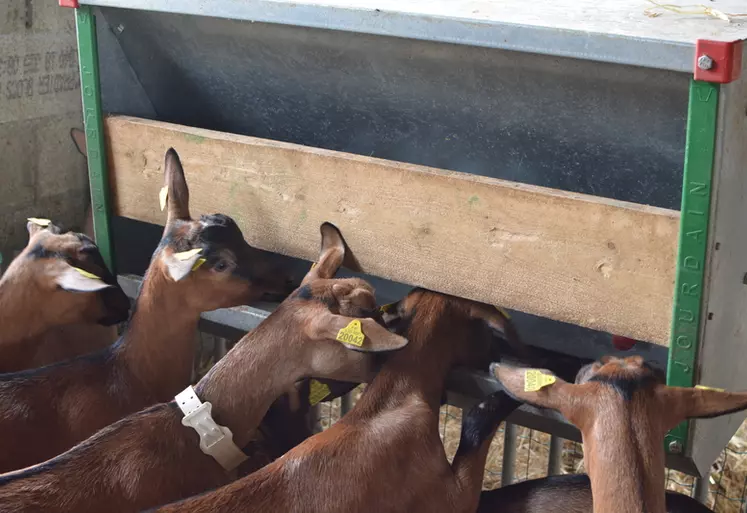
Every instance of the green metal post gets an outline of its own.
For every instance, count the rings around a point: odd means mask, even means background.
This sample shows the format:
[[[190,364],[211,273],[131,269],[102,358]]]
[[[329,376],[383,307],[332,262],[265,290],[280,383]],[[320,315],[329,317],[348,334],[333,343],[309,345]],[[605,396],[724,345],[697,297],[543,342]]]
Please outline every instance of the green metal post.
[[[103,130],[103,117],[101,105],[98,54],[95,19],[90,6],[82,6],[76,9],[76,21],[84,122],[85,127],[88,167],[95,235],[97,244],[104,259],[111,271],[115,273],[112,240],[110,226],[110,212],[109,183],[106,162],[105,144]]]
[[[709,219],[711,203],[712,181],[719,96],[719,84],[691,80],[690,89],[679,239],[667,378],[667,384],[671,386],[690,387],[695,384],[697,365],[697,353],[700,341],[700,333],[703,315],[702,306],[705,261],[707,252]],[[672,453],[685,453],[688,440],[689,424],[684,422],[669,432],[666,438],[666,448]]]

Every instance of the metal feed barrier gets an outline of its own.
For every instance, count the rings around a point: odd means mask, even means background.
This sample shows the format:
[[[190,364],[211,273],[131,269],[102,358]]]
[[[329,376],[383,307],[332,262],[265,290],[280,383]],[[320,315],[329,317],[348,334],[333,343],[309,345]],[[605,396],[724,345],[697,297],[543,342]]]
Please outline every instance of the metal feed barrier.
[[[742,333],[745,240],[741,228],[747,215],[746,144],[747,60],[740,60],[746,25],[667,12],[651,17],[634,5],[607,0],[594,3],[595,17],[589,18],[580,2],[556,1],[539,12],[527,2],[462,2],[274,1],[120,0],[62,1],[76,8],[84,110],[97,240],[110,265],[116,258],[122,282],[133,290],[149,255],[139,253],[153,237],[154,228],[143,223],[163,222],[155,205],[121,199],[153,194],[154,159],[166,140],[178,141],[186,156],[200,152],[212,158],[218,145],[229,145],[243,165],[267,171],[291,154],[294,180],[306,177],[304,192],[293,195],[295,219],[259,184],[242,183],[217,160],[213,178],[235,179],[219,206],[242,221],[244,233],[261,247],[307,260],[314,248],[315,201],[337,206],[327,212],[353,240],[365,272],[389,278],[374,280],[383,301],[400,297],[407,286],[443,277],[440,290],[511,307],[519,330],[536,345],[586,358],[613,352],[609,332],[638,338],[636,351],[667,371],[667,384],[678,386],[706,385],[736,390],[747,388],[747,378],[738,367],[745,349]],[[380,223],[383,207],[400,208],[385,195],[372,193],[368,202],[344,195],[340,181],[318,182],[345,165],[355,169],[359,187],[377,191],[375,176],[407,177],[411,193],[421,200],[419,214],[448,224],[480,253],[470,281],[443,264],[460,261],[457,252],[437,234],[439,222],[408,226],[408,212]],[[669,467],[704,476],[744,418],[734,416],[682,424],[666,437]],[[547,442],[551,473],[560,469],[561,438],[578,441],[578,432],[559,417],[523,407],[511,421],[559,437]],[[206,313],[204,327],[221,336],[248,330],[265,316],[269,306]],[[455,373],[449,380],[449,404],[462,407],[496,386],[484,376]],[[240,210],[250,208],[289,222],[270,237]],[[417,240],[397,254],[375,253],[380,241],[408,241]],[[513,427],[507,427],[505,466],[512,462]],[[723,0],[724,13],[739,12],[738,0]],[[377,226],[367,232],[378,244],[367,244],[359,226]],[[485,287],[486,275],[507,277],[495,286]],[[499,211],[507,200],[521,213]],[[323,194],[338,194],[334,202],[320,200]],[[104,117],[105,112],[145,118]],[[704,493],[706,486],[692,485],[693,493]],[[595,219],[610,221],[595,231]],[[357,226],[353,214],[366,220]]]

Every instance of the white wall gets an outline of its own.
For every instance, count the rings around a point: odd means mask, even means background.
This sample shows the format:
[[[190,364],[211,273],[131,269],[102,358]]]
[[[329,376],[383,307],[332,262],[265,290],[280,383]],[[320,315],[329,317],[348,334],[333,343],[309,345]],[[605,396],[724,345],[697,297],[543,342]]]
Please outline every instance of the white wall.
[[[84,159],[77,152],[70,139],[69,130],[73,127],[82,127],[80,91],[73,9],[59,8],[55,0],[0,0],[0,248],[7,263],[11,251],[23,246],[26,240],[25,219],[30,216],[47,217],[70,226],[79,226],[82,222],[88,195]]]

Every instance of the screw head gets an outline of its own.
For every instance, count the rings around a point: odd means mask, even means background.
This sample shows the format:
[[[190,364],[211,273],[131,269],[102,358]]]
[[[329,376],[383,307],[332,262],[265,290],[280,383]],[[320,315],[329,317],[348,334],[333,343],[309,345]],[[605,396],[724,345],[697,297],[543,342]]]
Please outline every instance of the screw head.
[[[682,452],[682,446],[680,442],[675,440],[675,441],[670,442],[669,447],[669,451],[672,453],[678,454]]]
[[[702,55],[697,58],[697,64],[700,69],[705,70],[710,70],[713,66],[713,59],[709,56],[705,54]]]

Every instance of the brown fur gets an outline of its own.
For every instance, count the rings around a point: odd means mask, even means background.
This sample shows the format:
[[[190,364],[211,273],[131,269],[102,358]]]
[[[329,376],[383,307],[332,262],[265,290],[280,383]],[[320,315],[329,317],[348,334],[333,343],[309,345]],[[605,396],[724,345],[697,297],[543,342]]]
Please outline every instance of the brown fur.
[[[731,393],[689,388],[668,387],[662,384],[659,375],[638,356],[625,358],[607,357],[582,369],[576,379],[576,384],[569,384],[558,377],[556,382],[535,392],[524,392],[524,369],[494,364],[493,371],[509,393],[518,399],[543,407],[556,409],[581,430],[584,445],[584,462],[591,480],[595,513],[665,513],[665,470],[664,435],[685,418],[716,416],[747,408],[747,393]]]
[[[30,237],[27,246],[11,264],[0,280],[0,373],[13,372],[42,366],[98,350],[112,343],[115,337],[111,327],[99,325],[105,318],[109,324],[125,321],[129,311],[129,300],[106,267],[97,248],[90,239],[75,233],[59,233],[59,229],[52,224],[47,230],[29,222]],[[89,271],[113,286],[97,292],[74,292],[61,289],[54,280],[61,267],[72,265]]]
[[[0,477],[0,504],[15,512],[60,511],[80,513],[108,511],[130,512],[176,500],[228,483],[232,477],[211,458],[200,451],[196,432],[180,424],[182,414],[173,402],[156,406],[126,418],[101,431],[80,445],[45,463]],[[374,293],[367,283],[358,279],[333,280],[319,274],[333,270],[326,260],[321,262],[305,282],[315,293],[310,299],[305,286],[286,300],[258,327],[240,341],[196,386],[198,396],[212,404],[213,416],[217,422],[230,428],[238,445],[244,447],[272,402],[301,378],[308,375],[332,377],[361,382],[372,376],[376,366],[370,351],[397,349],[407,342],[367,319],[361,320],[367,339],[361,350],[352,351],[328,336],[328,331],[312,327],[318,319],[342,318],[346,324],[354,318],[375,311]]]
[[[329,429],[307,440],[276,461],[251,475],[213,492],[162,508],[157,511],[222,512],[346,513],[391,512],[423,513],[446,512],[453,513],[474,511],[477,505],[489,440],[449,465],[438,432],[438,415],[446,374],[456,365],[482,367],[497,350],[485,325],[505,325],[506,321],[493,307],[418,289],[399,303],[397,322],[410,341],[407,347],[387,360],[381,371],[351,412]]]
[[[168,400],[190,382],[193,355],[193,338],[201,312],[240,304],[257,299],[264,291],[278,292],[284,281],[271,271],[267,255],[247,245],[233,221],[225,217],[215,216],[192,220],[189,216],[188,202],[189,194],[178,158],[173,150],[167,153],[165,171],[170,190],[168,220],[162,243],[156,251],[146,276],[127,332],[118,342],[103,351],[32,371],[0,376],[0,471],[12,470],[43,461],[60,453],[109,424],[148,405]],[[173,281],[166,268],[174,253],[188,250],[194,247],[201,247],[208,262],[179,281]]]

